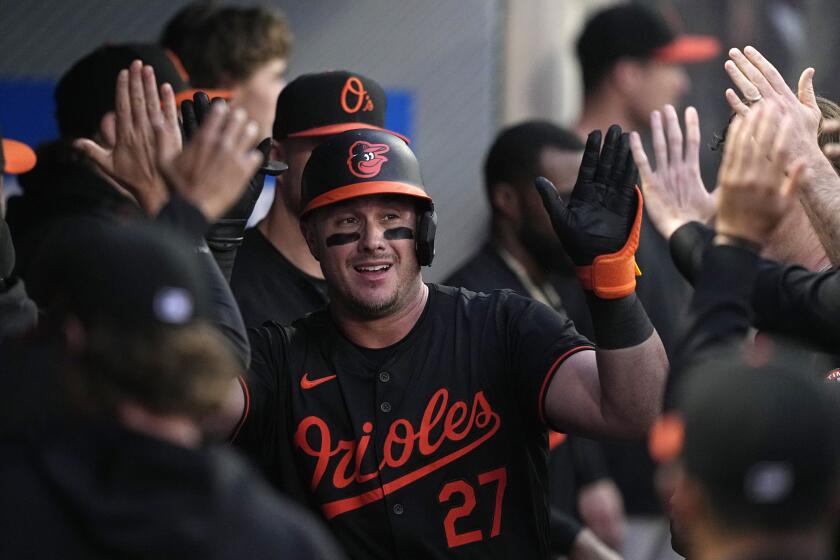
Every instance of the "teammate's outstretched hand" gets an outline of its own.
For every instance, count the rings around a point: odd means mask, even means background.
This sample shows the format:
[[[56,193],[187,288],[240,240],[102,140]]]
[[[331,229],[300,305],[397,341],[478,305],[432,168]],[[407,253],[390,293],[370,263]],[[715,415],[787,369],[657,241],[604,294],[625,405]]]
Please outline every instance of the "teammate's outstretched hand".
[[[651,123],[656,169],[652,168],[637,132],[632,132],[630,138],[631,150],[641,177],[641,187],[644,194],[648,215],[659,232],[667,239],[681,226],[691,221],[706,222],[714,215],[715,203],[703,184],[699,162],[700,132],[698,113],[694,107],[688,107],[685,111],[685,142],[676,110],[670,105],[666,105],[662,113],[654,110],[651,114]],[[663,112],[665,123],[663,130]]]
[[[596,257],[614,253],[622,249],[626,244],[639,209],[636,186],[637,172],[630,151],[628,135],[617,125],[612,125],[608,130],[602,148],[600,130],[592,131],[587,140],[577,180],[567,206],[560,197],[553,184],[544,177],[538,177],[535,183],[556,232],[573,262],[579,267],[591,265]]]
[[[159,94],[154,71],[151,66],[144,66],[141,61],[135,60],[127,70],[123,70],[118,74],[115,99],[115,118],[106,117],[103,121],[102,137],[113,141],[112,147],[107,141],[98,143],[90,139],[79,139],[74,142],[74,146],[84,152],[100,171],[137,200],[138,204],[150,215],[156,214],[168,199],[167,187],[159,166],[160,161],[172,159],[181,149],[182,141],[178,121],[174,93],[170,84],[162,84]]]
[[[770,101],[752,109],[744,116],[737,116],[731,125],[718,178],[720,191],[716,227],[717,233],[750,243],[756,247],[761,247],[794,202],[805,171],[805,159],[800,157],[787,167],[782,153],[796,126],[792,115],[783,115],[775,103]]]
[[[251,178],[243,195],[226,213],[224,218],[229,226],[235,229],[234,236],[241,236],[247,221],[263,189],[265,175],[275,176],[286,170],[288,166],[284,163],[269,159],[271,144],[271,138],[265,138],[257,145],[257,149],[263,156],[260,168],[256,174]],[[223,99],[219,98],[210,99],[206,93],[199,91],[194,96],[193,100],[186,100],[182,102],[181,107],[185,138],[188,143],[196,135],[199,128],[205,120],[213,105],[226,103]]]
[[[737,115],[745,116],[753,107],[757,107],[767,102],[773,102],[782,115],[791,115],[792,120],[788,146],[782,154],[788,167],[798,156],[821,157],[817,139],[821,115],[813,87],[814,68],[806,68],[799,77],[798,90],[795,94],[780,73],[761,53],[751,46],[746,46],[743,51],[734,48],[729,51],[730,60],[725,62],[725,70],[749,104],[743,102],[732,88],[726,89],[725,98]]]
[[[251,178],[263,162],[263,155],[254,149],[258,127],[256,122],[247,118],[246,113],[241,109],[230,111],[226,104],[212,104],[206,118],[184,150],[173,160],[161,164],[166,178],[176,192],[199,208],[209,221],[214,222],[241,197]],[[158,127],[154,128],[160,133],[165,133]]]

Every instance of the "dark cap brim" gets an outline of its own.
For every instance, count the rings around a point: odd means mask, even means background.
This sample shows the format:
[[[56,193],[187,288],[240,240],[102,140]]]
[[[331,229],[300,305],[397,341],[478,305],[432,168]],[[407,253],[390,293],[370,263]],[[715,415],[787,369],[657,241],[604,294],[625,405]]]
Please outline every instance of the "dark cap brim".
[[[417,186],[397,181],[371,181],[351,184],[330,190],[311,200],[300,214],[303,215],[318,208],[355,198],[364,196],[389,194],[410,196],[427,201],[433,202],[427,193]]]
[[[392,135],[399,138],[410,145],[410,139],[402,134],[370,124],[359,122],[346,122],[312,128],[288,134],[287,138],[299,138],[335,135],[352,130],[365,129],[378,130]]]
[[[669,44],[654,51],[653,58],[659,62],[672,63],[688,63],[705,61],[713,58],[719,54],[721,50],[721,45],[719,41],[716,37],[704,35],[681,35]]]
[[[33,168],[37,161],[35,152],[27,145],[16,140],[3,139],[2,143],[2,147],[5,160],[4,173],[15,174],[25,173]]]

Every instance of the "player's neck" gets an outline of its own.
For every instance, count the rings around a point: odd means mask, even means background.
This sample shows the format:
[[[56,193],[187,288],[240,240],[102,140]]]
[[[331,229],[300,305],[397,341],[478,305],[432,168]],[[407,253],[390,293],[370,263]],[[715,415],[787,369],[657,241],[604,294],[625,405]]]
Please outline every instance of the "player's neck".
[[[323,278],[323,274],[319,263],[311,254],[301,231],[299,221],[296,215],[288,209],[282,197],[276,195],[274,201],[265,219],[259,223],[258,228],[277,250],[294,266],[308,275],[318,278]]]
[[[618,124],[625,130],[632,130],[634,127],[632,118],[627,110],[626,105],[617,92],[605,87],[585,99],[581,118],[574,130],[579,137],[585,141],[590,132],[597,129],[605,133],[611,124]]]
[[[528,276],[534,284],[539,285],[543,284],[546,280],[547,272],[537,261],[525,247],[512,229],[501,223],[494,222],[492,229],[492,242],[497,249],[503,250],[515,259],[525,270]]]
[[[378,318],[366,318],[353,313],[334,298],[330,306],[331,314],[341,331],[355,344],[364,348],[376,349],[388,347],[400,341],[410,332],[422,315],[428,300],[429,288],[418,276],[418,281],[402,306],[386,316]]]

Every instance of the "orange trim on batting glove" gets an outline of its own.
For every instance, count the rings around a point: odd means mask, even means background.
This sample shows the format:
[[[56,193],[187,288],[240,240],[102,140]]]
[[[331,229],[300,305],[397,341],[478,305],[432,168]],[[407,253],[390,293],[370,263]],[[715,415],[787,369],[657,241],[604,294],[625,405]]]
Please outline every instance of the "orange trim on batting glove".
[[[622,249],[614,253],[599,256],[595,258],[592,265],[576,267],[576,274],[585,289],[594,292],[597,297],[604,299],[618,299],[632,294],[636,287],[636,276],[640,276],[641,272],[635,261],[635,254],[638,247],[643,211],[643,197],[639,188],[635,187],[638,198],[637,211],[628,239]]]

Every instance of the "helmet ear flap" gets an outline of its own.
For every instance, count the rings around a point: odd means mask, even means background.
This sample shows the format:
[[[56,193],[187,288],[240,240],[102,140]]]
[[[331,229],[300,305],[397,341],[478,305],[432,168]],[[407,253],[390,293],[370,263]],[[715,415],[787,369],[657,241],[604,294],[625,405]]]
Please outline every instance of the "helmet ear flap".
[[[419,217],[415,244],[418,263],[422,266],[431,266],[435,253],[434,243],[437,225],[437,216],[433,204],[429,209],[425,210]]]

